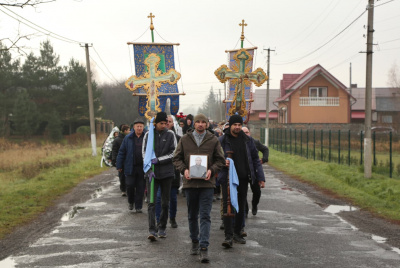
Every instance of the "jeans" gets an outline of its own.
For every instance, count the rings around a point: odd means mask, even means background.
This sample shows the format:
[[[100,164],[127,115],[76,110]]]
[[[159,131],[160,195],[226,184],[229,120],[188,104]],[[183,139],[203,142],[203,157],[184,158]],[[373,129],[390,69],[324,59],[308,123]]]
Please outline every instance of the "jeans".
[[[145,186],[144,172],[143,169],[138,167],[139,168],[134,168],[134,173],[131,175],[125,175],[126,189],[129,204],[135,204],[135,209],[142,209],[143,203],[143,198],[144,194]]]
[[[199,242],[201,248],[208,248],[209,244],[210,229],[211,223],[211,219],[210,214],[212,209],[214,188],[186,188],[185,191],[187,201],[188,213],[188,217],[190,236],[192,242]],[[200,230],[198,219],[200,216]]]
[[[125,175],[123,171],[121,172],[118,171],[118,175],[120,184],[120,188],[121,192],[126,192],[126,188]]]
[[[178,188],[173,186],[171,186],[170,196],[169,209],[169,218],[171,219],[175,219],[177,211],[177,196]],[[158,222],[160,221],[161,207],[161,192],[160,187],[159,190],[157,192],[156,205],[155,210],[157,223]]]
[[[166,228],[168,218],[168,214],[170,198],[171,185],[173,177],[170,177],[162,179],[154,179],[154,193],[156,194],[160,187],[161,195],[161,211],[159,224],[159,228],[165,230]],[[146,178],[147,189],[149,194],[148,212],[149,232],[155,232],[156,230],[155,204],[155,202],[151,203],[150,201],[151,191],[151,185]],[[155,197],[156,200],[156,196]]]
[[[247,200],[248,182],[247,178],[243,179],[239,179],[239,186],[237,187],[239,212],[235,213],[235,217],[223,217],[225,237],[227,239],[231,239],[234,233],[240,236],[240,232],[244,223],[245,209],[246,204]],[[226,213],[227,211],[227,188],[228,184],[226,182],[222,184],[223,206],[223,212]],[[232,213],[234,210],[232,206]],[[233,226],[233,231],[232,229]]]

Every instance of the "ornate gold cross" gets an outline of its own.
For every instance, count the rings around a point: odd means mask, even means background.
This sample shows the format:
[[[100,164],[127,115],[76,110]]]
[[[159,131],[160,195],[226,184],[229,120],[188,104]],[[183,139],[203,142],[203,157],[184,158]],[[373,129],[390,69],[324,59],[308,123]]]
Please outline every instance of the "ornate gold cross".
[[[235,114],[236,112],[243,117],[247,115],[246,105],[246,101],[251,102],[254,100],[245,100],[245,84],[247,81],[252,82],[258,87],[262,85],[268,78],[268,77],[261,67],[252,72],[246,72],[246,67],[251,60],[252,60],[252,56],[244,49],[240,49],[233,57],[239,69],[236,71],[231,70],[226,64],[222,65],[214,72],[217,77],[221,83],[223,83],[230,79],[237,83],[234,96],[232,100],[227,100],[223,102],[233,102],[228,112],[230,116]]]
[[[245,22],[243,18],[242,23],[241,23],[238,25],[242,27],[241,38],[242,42],[244,39],[244,27],[248,25],[245,23],[243,22]]]
[[[150,30],[154,30],[154,27],[152,19],[155,18],[155,14],[154,16],[151,12],[150,15],[147,17],[151,19],[151,21]]]
[[[134,75],[129,78],[125,83],[125,85],[130,91],[134,91],[142,85],[147,94],[135,93],[131,94],[137,96],[146,96],[147,98],[145,117],[150,120],[156,115],[156,113],[161,111],[160,107],[159,96],[162,95],[182,95],[179,93],[159,93],[158,88],[160,88],[162,83],[168,83],[172,85],[176,84],[182,75],[174,69],[171,68],[168,72],[162,73],[158,68],[161,59],[156,53],[150,53],[144,62],[147,67],[147,72],[142,76],[138,77]]]

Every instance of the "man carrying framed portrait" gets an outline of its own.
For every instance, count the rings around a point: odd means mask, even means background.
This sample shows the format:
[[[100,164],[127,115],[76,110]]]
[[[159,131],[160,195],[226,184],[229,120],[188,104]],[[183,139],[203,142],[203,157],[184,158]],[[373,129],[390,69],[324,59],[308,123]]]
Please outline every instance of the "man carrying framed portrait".
[[[208,253],[209,239],[211,223],[211,219],[210,215],[213,202],[213,197],[216,179],[215,175],[221,168],[225,166],[225,160],[221,145],[215,135],[206,130],[208,118],[203,114],[199,114],[194,117],[194,129],[190,129],[180,140],[175,151],[173,159],[173,165],[184,175],[183,184],[183,188],[187,200],[190,237],[192,241],[191,255],[196,255],[200,253],[200,260],[203,264],[209,262]],[[199,217],[200,219],[200,227],[199,224]]]

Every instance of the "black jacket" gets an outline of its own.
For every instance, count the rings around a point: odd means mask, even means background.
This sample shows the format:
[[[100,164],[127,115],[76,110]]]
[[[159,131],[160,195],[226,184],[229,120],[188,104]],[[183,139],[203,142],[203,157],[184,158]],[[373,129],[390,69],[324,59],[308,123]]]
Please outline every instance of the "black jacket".
[[[263,156],[262,158],[262,162],[264,163],[268,162],[269,155],[269,151],[268,147],[264,145],[258,140],[254,139],[255,145],[258,151],[262,152]]]
[[[119,149],[120,149],[122,143],[125,136],[120,132],[118,136],[114,139],[112,146],[112,159],[111,157],[112,162],[111,162],[113,166],[116,166],[116,163]]]
[[[154,129],[154,150],[158,163],[154,165],[154,172],[157,179],[162,179],[172,177],[174,177],[175,173],[173,163],[172,165],[172,160],[177,143],[176,138],[174,132],[166,128],[160,133]],[[146,151],[146,148],[149,131],[145,135],[143,141],[143,145],[142,149],[143,159]]]
[[[258,152],[254,142],[253,138],[248,136],[242,131],[238,134],[244,138],[246,147],[247,161],[248,165],[249,165],[248,169],[250,172],[249,176],[251,177],[252,184],[256,184],[260,181],[265,181],[265,178],[262,166],[259,160]],[[219,137],[219,139],[226,158],[227,156],[226,151],[231,151],[230,135],[229,133],[230,129],[228,128],[224,130],[225,135]],[[219,172],[218,177],[218,181],[221,183],[225,182],[226,178],[228,174],[228,168],[225,167]]]

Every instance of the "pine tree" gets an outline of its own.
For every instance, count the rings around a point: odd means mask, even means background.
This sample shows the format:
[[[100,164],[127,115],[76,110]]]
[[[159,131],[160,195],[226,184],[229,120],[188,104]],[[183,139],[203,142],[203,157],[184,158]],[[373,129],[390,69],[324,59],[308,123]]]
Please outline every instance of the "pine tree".
[[[18,95],[14,106],[13,113],[13,121],[15,129],[17,134],[22,135],[26,137],[33,135],[36,131],[38,127],[39,123],[39,115],[37,109],[37,107],[35,103],[29,99],[28,93],[23,89]]]

